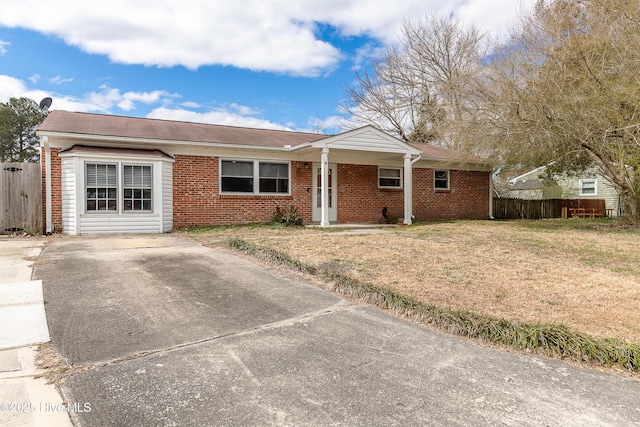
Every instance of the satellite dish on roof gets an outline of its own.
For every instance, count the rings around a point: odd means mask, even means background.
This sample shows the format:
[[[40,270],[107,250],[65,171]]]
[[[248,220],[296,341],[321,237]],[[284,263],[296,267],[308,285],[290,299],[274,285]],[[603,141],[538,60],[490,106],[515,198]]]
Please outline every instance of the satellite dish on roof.
[[[39,105],[39,107],[43,112],[47,112],[52,103],[52,98],[48,97],[46,97],[42,99]]]

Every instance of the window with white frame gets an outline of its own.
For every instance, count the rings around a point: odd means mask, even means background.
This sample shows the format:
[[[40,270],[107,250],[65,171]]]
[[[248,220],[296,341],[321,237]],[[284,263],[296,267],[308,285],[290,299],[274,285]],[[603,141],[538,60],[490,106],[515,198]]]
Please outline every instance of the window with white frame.
[[[121,210],[125,212],[151,212],[153,187],[152,165],[123,165],[119,163],[85,163],[85,188],[86,202],[85,206],[86,212],[105,212],[116,213]],[[121,173],[123,180],[118,180]],[[122,205],[119,204],[122,199]]]
[[[450,175],[448,170],[434,170],[434,188],[437,190],[449,190],[449,179]]]
[[[245,160],[221,160],[220,177],[221,193],[275,194],[289,194],[290,190],[289,185],[290,180],[289,171],[289,163]]]
[[[254,184],[253,161],[223,161],[221,163],[221,184],[222,192],[247,193],[254,193]]]
[[[597,180],[595,179],[585,179],[579,181],[580,192],[580,196],[592,196],[597,195]]]
[[[402,169],[398,168],[378,168],[378,186],[381,188],[402,188]]]
[[[118,211],[117,201],[118,186],[117,169],[117,164],[107,164],[88,163],[86,166],[86,212],[109,211]]]
[[[282,193],[286,194],[290,191],[288,187],[289,181],[289,169],[288,164],[274,163],[261,163],[259,165],[259,193]]]
[[[152,179],[151,166],[125,165],[123,167],[123,207],[124,211],[152,211]]]

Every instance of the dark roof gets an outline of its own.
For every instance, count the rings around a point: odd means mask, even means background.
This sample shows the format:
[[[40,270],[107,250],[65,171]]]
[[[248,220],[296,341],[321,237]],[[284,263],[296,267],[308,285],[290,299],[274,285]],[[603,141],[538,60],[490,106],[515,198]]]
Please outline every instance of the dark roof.
[[[426,160],[448,161],[455,162],[465,162],[485,165],[489,168],[489,165],[486,160],[466,153],[427,143],[410,143],[411,146],[418,149],[422,152],[422,158]]]
[[[288,145],[293,147],[327,138],[329,136],[320,134],[279,130],[260,129],[177,121],[75,112],[60,110],[53,110],[38,128],[38,132],[45,132],[76,135],[89,138],[95,136],[134,139],[141,139],[172,142],[224,144],[249,146],[282,148]],[[482,159],[471,157],[462,153],[435,145],[411,143],[411,146],[421,151],[423,159],[428,160],[477,163],[484,163]]]
[[[68,134],[108,136],[126,138],[137,138],[172,141],[229,144],[274,147],[292,146],[325,138],[327,135],[299,132],[248,128],[175,121],[96,114],[73,112],[54,110],[47,117],[39,127],[37,131],[48,132],[56,132]]]

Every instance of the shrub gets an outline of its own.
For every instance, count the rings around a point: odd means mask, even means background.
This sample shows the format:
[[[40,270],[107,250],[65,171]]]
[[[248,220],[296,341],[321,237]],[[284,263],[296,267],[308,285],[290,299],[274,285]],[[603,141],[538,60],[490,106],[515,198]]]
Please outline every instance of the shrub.
[[[297,207],[291,205],[284,208],[276,207],[273,218],[273,221],[277,223],[281,223],[287,226],[302,226],[304,221],[298,212]]]

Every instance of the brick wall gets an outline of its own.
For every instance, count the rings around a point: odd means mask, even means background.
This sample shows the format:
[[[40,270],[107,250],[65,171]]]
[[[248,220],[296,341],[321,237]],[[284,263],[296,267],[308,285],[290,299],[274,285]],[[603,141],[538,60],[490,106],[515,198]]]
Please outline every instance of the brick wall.
[[[311,164],[302,162],[291,162],[291,196],[263,195],[221,195],[219,191],[219,161],[218,157],[192,156],[178,155],[174,164],[173,175],[173,202],[174,206],[173,219],[175,229],[206,225],[240,224],[255,222],[270,222],[277,206],[284,207],[294,204],[306,223],[311,222],[311,194],[306,192],[311,186]]]
[[[206,225],[236,224],[271,221],[276,207],[296,206],[305,223],[312,222],[312,194],[306,190],[312,188],[312,164],[307,162],[291,162],[291,196],[219,195],[219,159],[215,157],[177,155],[173,168],[173,180],[174,228],[178,229]],[[451,170],[450,175],[450,191],[435,191],[433,184],[433,169],[417,169],[413,169],[413,210],[416,220],[473,219],[484,219],[488,217],[489,201],[489,172],[468,172]],[[382,210],[386,206],[391,217],[402,218],[404,214],[404,189],[378,189],[378,166],[339,164],[337,196],[338,222],[343,223],[359,222],[366,223],[378,223],[383,221]],[[62,232],[62,207],[61,162],[57,150],[51,149],[52,193],[52,218],[55,232]],[[42,175],[43,205],[46,201],[45,174]],[[41,156],[43,171],[46,169],[44,149]]]
[[[413,169],[413,212],[417,220],[477,219],[487,219],[489,215],[489,172],[465,171],[450,170],[449,179],[449,190],[434,190],[434,171],[430,169]]]
[[[450,171],[450,189],[445,191],[435,191],[434,186],[434,170],[413,168],[413,213],[416,220],[475,219],[486,219],[489,215],[489,173],[485,172]],[[390,217],[404,218],[404,189],[378,189],[378,166],[339,164],[338,169],[338,223],[356,222],[375,223],[383,221],[382,209],[387,206]]]
[[[404,210],[404,189],[378,189],[378,167],[369,165],[338,164],[338,172],[337,219],[339,223],[378,223],[383,221],[382,208],[388,207],[389,217],[403,218]]]
[[[62,232],[62,186],[61,163],[61,159],[58,155],[58,151],[54,148],[51,148],[51,196],[52,204],[51,209],[53,229],[56,232]],[[43,222],[46,228],[46,156],[44,147],[41,149],[42,185],[42,195],[43,217]]]

